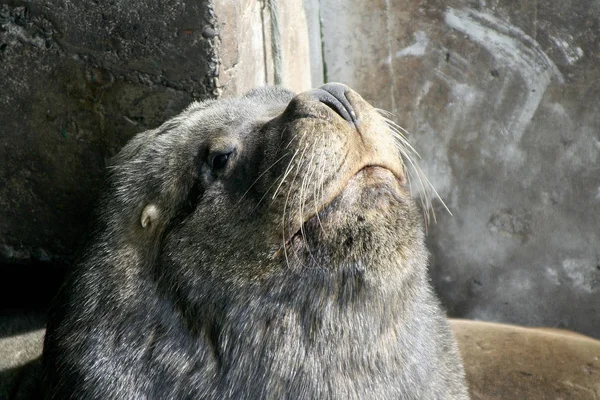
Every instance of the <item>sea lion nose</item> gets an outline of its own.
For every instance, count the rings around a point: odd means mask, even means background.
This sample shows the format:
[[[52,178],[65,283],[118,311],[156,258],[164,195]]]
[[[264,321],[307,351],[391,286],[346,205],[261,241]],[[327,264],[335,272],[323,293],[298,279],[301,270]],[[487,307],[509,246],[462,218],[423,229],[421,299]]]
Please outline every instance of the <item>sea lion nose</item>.
[[[317,89],[314,89],[308,92],[318,100],[331,108],[343,118],[347,121],[356,125],[357,121],[356,114],[352,106],[346,97],[345,93],[350,89],[346,86],[339,83],[328,83]]]

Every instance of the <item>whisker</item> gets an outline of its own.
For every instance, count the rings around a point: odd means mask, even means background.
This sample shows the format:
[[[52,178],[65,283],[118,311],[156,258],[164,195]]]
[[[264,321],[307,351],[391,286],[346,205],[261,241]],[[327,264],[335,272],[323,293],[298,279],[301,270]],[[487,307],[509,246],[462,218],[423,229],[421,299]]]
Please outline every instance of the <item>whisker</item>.
[[[422,175],[421,176],[420,170],[410,157],[404,157],[409,163],[415,173],[420,185],[422,191],[421,194],[422,194],[421,199],[422,207],[427,226],[430,218],[429,215],[429,210],[431,202],[429,197],[429,193],[425,187]],[[433,215],[435,222],[435,211]]]
[[[278,181],[278,179],[275,179],[267,189],[263,195],[259,200],[253,210],[254,211],[262,202],[266,197],[271,189],[272,188],[273,188]],[[292,168],[293,170],[293,167]]]
[[[394,121],[388,118],[386,118],[386,122],[390,125],[391,125],[406,135],[410,135],[410,132],[400,125],[398,124]]]
[[[414,154],[418,157],[421,158],[420,154],[414,148],[406,138],[403,133],[399,131],[393,126],[388,124],[388,127],[394,137],[401,141],[401,143],[405,146]]]
[[[325,231],[316,206],[316,199],[319,198],[319,203],[323,205],[324,193],[324,178],[325,174],[324,172],[324,168],[321,168],[321,176],[318,183],[314,185],[315,191],[314,189],[315,207],[316,217],[322,232],[325,233]],[[321,131],[321,137],[320,144],[324,144],[324,140],[325,136],[323,131]],[[326,147],[320,146],[322,153],[326,151]],[[323,161],[323,154],[321,154],[320,160]]]
[[[235,206],[239,205],[239,204],[245,197],[256,183],[273,167],[280,162],[283,158],[289,154],[290,153],[285,153],[277,160],[273,163],[260,174],[236,203]]]
[[[417,163],[412,160],[411,153],[421,159],[421,157],[415,149],[407,140],[405,135],[411,135],[407,130],[388,118],[384,118],[386,123],[392,136],[396,139],[396,143],[402,156],[408,163],[415,174],[420,184],[421,190],[421,200],[424,217],[426,222],[425,229],[427,229],[427,224],[430,219],[430,210],[435,224],[437,221],[435,211],[432,206],[430,191],[435,195],[449,214],[452,215],[452,213],[435,188]],[[409,185],[409,189],[413,194],[413,189],[411,181],[411,175],[408,170],[407,179]],[[390,112],[386,115],[392,115]]]
[[[304,218],[304,206],[307,200],[304,192],[307,192],[308,186],[316,169],[316,167],[311,170],[314,165],[314,160],[315,152],[317,141],[315,140],[312,147],[311,152],[311,157],[308,162],[307,173],[304,175],[300,189],[300,211],[301,220],[305,219]],[[301,222],[300,229],[301,235],[305,240],[305,244],[308,252],[311,257],[314,261],[314,257],[311,250],[306,236],[304,230],[304,223]],[[313,199],[313,205],[317,211],[316,198]]]
[[[283,128],[280,134],[280,145],[282,142],[283,136],[286,131],[288,127],[289,126],[285,126],[284,129]]]
[[[292,137],[288,143],[285,147],[285,149],[288,149],[291,144],[298,136],[299,135],[296,135],[292,136]]]
[[[281,186],[287,177],[287,176],[293,167],[293,162],[300,149],[296,149],[295,153],[294,154],[291,158],[280,182],[271,199],[275,199]]]
[[[289,186],[284,206],[282,218],[283,224],[284,251],[285,249],[285,241],[286,243],[285,236],[286,238],[285,231],[285,225],[286,227],[285,221],[287,205],[289,200],[290,195],[292,191],[293,185]],[[297,170],[292,182],[295,182],[302,167],[304,165],[305,159],[304,155],[308,147],[308,143],[307,142],[300,156],[300,161],[297,165]],[[297,260],[301,263],[300,257],[294,252]],[[292,214],[292,212],[289,213]]]
[[[393,113],[387,110],[378,108],[375,108],[376,111],[380,114],[385,117],[391,117],[396,116]]]
[[[308,179],[308,183],[314,183],[313,178],[317,170],[317,166],[315,162],[314,162],[316,151],[320,146],[317,146],[318,140],[315,140],[313,144],[313,150],[310,162],[309,163],[309,169],[311,164],[314,167],[310,173],[310,178]],[[317,194],[318,184],[312,184],[313,199],[313,203],[315,214],[320,225],[321,223],[320,218],[318,214],[318,203],[320,204],[321,202],[318,198]],[[311,135],[314,134],[314,129],[313,132]]]
[[[286,237],[285,228],[286,230],[286,211],[289,198],[291,191],[291,186],[288,191],[282,212],[282,245],[286,261],[286,265],[290,268],[289,259],[287,252],[286,243],[287,242]]]

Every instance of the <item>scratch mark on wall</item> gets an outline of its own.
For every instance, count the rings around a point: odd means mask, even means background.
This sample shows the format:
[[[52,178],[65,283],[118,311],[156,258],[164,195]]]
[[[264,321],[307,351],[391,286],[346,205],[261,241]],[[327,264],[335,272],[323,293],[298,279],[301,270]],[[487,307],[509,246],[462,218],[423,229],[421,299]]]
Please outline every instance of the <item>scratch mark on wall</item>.
[[[423,98],[428,94],[432,86],[432,82],[428,80],[424,84],[419,91],[419,92],[416,97],[415,102],[416,107],[419,107]]]
[[[460,10],[449,8],[445,15],[445,22],[452,28],[465,34],[472,40],[484,47],[494,58],[496,62],[511,74],[520,76],[526,90],[522,103],[517,107],[507,123],[507,129],[516,141],[520,139],[536,111],[548,86],[554,81],[563,83],[564,79],[560,71],[535,40],[516,27],[506,22],[488,14],[468,9]]]
[[[391,87],[390,88],[390,99],[391,107],[394,111],[396,109],[395,96],[395,76],[392,59],[392,46],[391,42],[392,36],[390,29],[391,22],[390,17],[391,14],[389,0],[385,0],[386,29],[386,33],[387,41],[386,43],[387,47],[387,63],[389,66]]]
[[[567,259],[562,262],[563,269],[567,276],[571,281],[573,286],[585,292],[590,293],[594,293],[594,282],[590,275],[592,270],[589,266],[593,264],[590,260],[582,259]]]
[[[584,54],[583,50],[579,47],[576,46],[571,43],[573,40],[572,36],[568,35],[569,40],[560,37],[550,36],[551,39],[558,49],[560,50],[568,64],[572,65],[582,58]]]
[[[395,53],[395,57],[398,58],[408,56],[423,56],[429,43],[429,40],[425,32],[421,31],[415,32],[415,38],[416,42],[413,44]]]

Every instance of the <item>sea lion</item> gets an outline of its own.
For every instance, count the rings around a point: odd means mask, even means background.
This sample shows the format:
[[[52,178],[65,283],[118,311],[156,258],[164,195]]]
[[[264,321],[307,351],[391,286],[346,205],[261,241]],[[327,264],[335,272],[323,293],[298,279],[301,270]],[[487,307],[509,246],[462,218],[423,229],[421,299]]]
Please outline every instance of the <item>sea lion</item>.
[[[340,84],[329,84],[298,95],[278,87],[253,90],[241,98],[196,103],[158,128],[136,135],[115,158],[103,194],[92,241],[67,279],[50,312],[44,347],[44,390],[48,398],[113,399],[226,399],[249,398],[296,399],[468,399],[461,359],[447,321],[427,279],[427,259],[421,217],[407,189],[407,173],[403,160],[410,148],[377,111],[352,90]]]

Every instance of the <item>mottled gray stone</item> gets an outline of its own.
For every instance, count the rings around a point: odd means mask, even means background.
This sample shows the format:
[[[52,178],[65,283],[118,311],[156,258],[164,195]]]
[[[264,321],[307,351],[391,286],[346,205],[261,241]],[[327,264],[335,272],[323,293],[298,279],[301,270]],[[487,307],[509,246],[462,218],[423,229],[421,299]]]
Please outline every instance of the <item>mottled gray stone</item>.
[[[423,157],[419,163],[454,214],[450,215],[434,200],[437,222],[429,225],[429,243],[433,253],[431,276],[444,303],[451,315],[476,319],[569,328],[600,338],[600,68],[600,4],[596,1],[564,2],[553,0],[518,2],[507,0],[481,1],[378,1],[374,2],[322,0],[324,59],[328,81],[345,81],[377,106],[394,112],[396,121],[412,133],[410,140]]]
[[[214,3],[221,43],[219,54],[222,70],[219,76],[219,83],[223,97],[236,97],[251,89],[266,85],[280,84],[294,91],[299,92],[311,88],[311,59],[308,54],[311,50],[307,25],[311,20],[312,14],[307,15],[300,2],[293,0],[218,0]],[[277,78],[275,71],[277,63],[279,68]],[[270,3],[274,3],[276,7],[271,7]]]
[[[18,316],[0,314],[0,399],[36,399],[40,389],[41,356],[45,331],[43,328],[45,320],[44,315],[25,313]]]
[[[64,263],[70,260],[83,234],[101,182],[106,161],[135,133],[158,125],[178,112],[193,100],[215,96],[219,61],[217,56],[219,43],[214,35],[215,18],[210,0],[149,2],[140,0],[88,1],[48,0],[21,1],[1,0],[0,8],[0,263]]]

